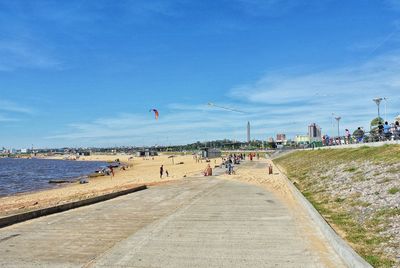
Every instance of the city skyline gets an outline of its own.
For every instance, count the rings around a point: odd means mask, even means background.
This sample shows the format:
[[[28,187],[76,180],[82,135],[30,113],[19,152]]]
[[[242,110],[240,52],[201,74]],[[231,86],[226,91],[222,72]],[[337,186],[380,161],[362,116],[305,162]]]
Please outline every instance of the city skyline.
[[[211,1],[122,1],[115,3],[104,1],[64,1],[0,1],[0,120],[0,147],[15,148],[30,148],[33,143],[37,148],[64,147],[98,147],[184,144],[199,141],[222,139],[246,140],[245,122],[251,122],[251,139],[264,140],[279,133],[285,133],[290,137],[300,134],[307,134],[307,126],[316,122],[322,129],[322,134],[336,135],[338,129],[332,123],[333,114],[340,116],[341,131],[348,127],[351,131],[360,126],[368,129],[370,120],[378,115],[374,97],[388,98],[381,102],[380,114],[391,122],[400,112],[400,60],[399,42],[400,38],[400,3],[396,1],[352,1],[348,3],[333,0],[311,1],[280,0],[276,1],[225,0]],[[229,111],[209,106],[210,102],[244,112]],[[149,109],[157,109],[161,115],[157,121]]]

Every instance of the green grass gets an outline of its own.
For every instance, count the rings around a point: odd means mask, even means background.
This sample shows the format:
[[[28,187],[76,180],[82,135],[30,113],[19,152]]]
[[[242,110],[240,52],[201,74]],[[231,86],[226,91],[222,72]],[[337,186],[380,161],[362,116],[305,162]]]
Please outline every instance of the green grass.
[[[357,168],[355,167],[351,167],[344,169],[344,171],[349,172],[353,172],[357,171]]]
[[[352,176],[352,180],[355,181],[365,181],[366,179],[364,175],[362,174],[355,174]]]
[[[394,261],[388,258],[380,245],[388,241],[391,237],[383,237],[379,235],[379,232],[385,229],[389,218],[400,214],[400,209],[382,209],[374,213],[370,220],[363,223],[359,222],[357,216],[354,212],[356,207],[370,207],[370,203],[359,200],[361,193],[355,193],[346,198],[339,196],[330,196],[324,187],[323,181],[329,184],[329,180],[337,175],[332,173],[328,176],[326,173],[330,170],[344,164],[343,171],[350,173],[353,181],[362,181],[366,179],[364,172],[358,168],[360,164],[367,162],[373,164],[385,165],[390,166],[396,164],[400,161],[400,145],[389,145],[391,146],[371,147],[364,146],[354,149],[334,149],[307,151],[297,151],[274,160],[274,162],[284,168],[288,177],[293,181],[297,181],[295,185],[329,223],[340,231],[339,233],[344,234],[344,238],[348,241],[359,254],[374,267],[393,267]],[[388,175],[398,173],[399,169],[395,165],[387,170]],[[393,187],[387,191],[392,194],[400,193],[400,188]],[[384,183],[389,182],[393,179],[387,178],[383,178],[378,183]],[[376,196],[381,193],[375,192]]]
[[[307,165],[314,163],[319,163],[324,162],[335,161],[336,164],[343,163],[347,163],[353,161],[375,161],[389,163],[393,164],[397,163],[400,159],[400,145],[391,145],[389,146],[374,147],[370,147],[364,146],[359,148],[339,149],[341,150],[335,149],[318,150],[310,151],[298,151],[281,157],[277,159],[280,162],[285,159],[293,159],[301,157],[305,160],[304,164]]]
[[[343,198],[338,197],[334,199],[335,202],[340,203],[341,203],[347,199]]]
[[[374,267],[393,267],[394,263],[393,261],[385,259],[386,260],[381,260],[383,259],[378,256],[374,255],[364,255],[364,259]]]
[[[393,194],[395,194],[399,192],[400,190],[400,188],[396,187],[393,187],[389,189],[388,192],[388,193]]]
[[[370,203],[359,200],[353,200],[355,201],[351,201],[349,204],[354,207],[360,206],[361,207],[368,207],[372,204]]]

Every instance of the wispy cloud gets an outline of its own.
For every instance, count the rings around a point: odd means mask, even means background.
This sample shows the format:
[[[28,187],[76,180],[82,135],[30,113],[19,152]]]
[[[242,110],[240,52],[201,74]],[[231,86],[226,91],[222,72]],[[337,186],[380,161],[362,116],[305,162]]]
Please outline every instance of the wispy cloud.
[[[400,103],[400,79],[398,75],[400,71],[400,54],[396,52],[384,56],[376,57],[363,64],[313,73],[299,74],[271,73],[264,76],[254,83],[242,85],[232,89],[231,96],[238,99],[244,99],[258,106],[263,104],[273,110],[277,109],[283,111],[282,122],[295,121],[299,116],[303,120],[322,122],[325,128],[329,127],[329,117],[333,112],[343,115],[343,119],[353,127],[361,124],[368,128],[368,123],[376,113],[376,107],[371,98],[378,96],[385,96],[389,98],[387,105],[389,119],[394,117],[400,111],[396,110]],[[384,111],[381,109],[383,115]]]
[[[20,121],[20,120],[16,118],[12,118],[6,115],[0,114],[0,122],[15,122]]]
[[[400,111],[400,79],[398,75],[400,71],[400,53],[395,52],[384,56],[376,57],[368,61],[357,65],[312,73],[295,74],[284,70],[277,73],[269,73],[253,83],[238,86],[232,89],[226,101],[217,104],[223,106],[236,108],[246,111],[245,115],[213,108],[204,103],[174,103],[167,105],[167,109],[161,111],[160,119],[156,121],[151,114],[121,114],[97,119],[91,122],[79,122],[69,125],[65,131],[56,133],[46,138],[70,143],[119,145],[128,144],[144,144],[148,145],[173,143],[180,144],[202,140],[224,138],[244,140],[246,136],[246,123],[250,120],[252,127],[252,138],[265,139],[280,132],[284,132],[291,136],[298,134],[305,134],[310,123],[317,122],[322,128],[324,133],[334,133],[336,128],[332,119],[332,113],[342,115],[342,127],[353,129],[359,126],[364,126],[367,130],[370,120],[376,116],[377,110],[372,98],[377,96],[388,97],[387,108],[388,120],[393,119]],[[382,116],[386,111],[382,102],[381,110]]]
[[[46,55],[39,49],[35,48],[30,44],[26,42],[8,41],[0,41],[0,71],[11,71],[22,68],[49,69],[60,68],[60,62],[57,61]]]
[[[237,87],[232,90],[232,96],[237,97],[242,97],[252,102],[275,104],[320,102],[324,95],[329,95],[335,98],[343,97],[343,99],[353,102],[352,96],[358,99],[367,99],[371,96],[382,95],[399,95],[400,79],[397,74],[400,69],[399,54],[392,54],[373,59],[366,63],[358,66],[324,71],[299,75],[286,75],[283,73],[277,73],[268,74],[252,84],[242,85]]]
[[[232,3],[249,15],[253,16],[274,17],[279,17],[286,14],[296,8],[305,6],[309,9],[322,7],[325,3],[331,0],[318,0],[320,1],[312,0],[307,1],[293,0],[234,0],[228,2]]]
[[[386,0],[384,1],[389,8],[391,8],[396,11],[400,11],[400,1],[398,0]]]
[[[3,99],[0,99],[0,111],[8,112],[13,113],[31,114],[33,113],[33,109],[30,108],[16,103],[12,101]]]

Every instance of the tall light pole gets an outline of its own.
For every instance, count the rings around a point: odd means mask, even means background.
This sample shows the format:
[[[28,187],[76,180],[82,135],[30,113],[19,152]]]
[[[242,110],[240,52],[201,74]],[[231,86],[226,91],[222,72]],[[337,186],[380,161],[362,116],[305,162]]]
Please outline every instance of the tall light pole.
[[[383,99],[384,98],[379,97],[378,98],[374,98],[373,101],[377,104],[378,110],[378,119],[380,122],[380,104]]]
[[[250,131],[250,123],[248,120],[247,125],[247,142],[249,145],[251,140]]]
[[[385,116],[384,120],[387,121],[387,102],[388,98],[387,97],[383,97],[383,99],[385,102]]]
[[[339,125],[341,117],[340,116],[336,116],[335,118],[337,122],[338,137],[340,137],[340,129]]]

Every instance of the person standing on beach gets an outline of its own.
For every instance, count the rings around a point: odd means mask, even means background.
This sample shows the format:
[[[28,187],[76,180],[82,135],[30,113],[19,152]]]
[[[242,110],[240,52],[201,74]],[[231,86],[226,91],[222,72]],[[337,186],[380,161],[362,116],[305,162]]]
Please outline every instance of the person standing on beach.
[[[164,171],[163,165],[161,165],[160,170],[160,180],[162,178]]]
[[[109,168],[111,172],[111,176],[114,177],[114,171],[112,166],[109,167]]]

